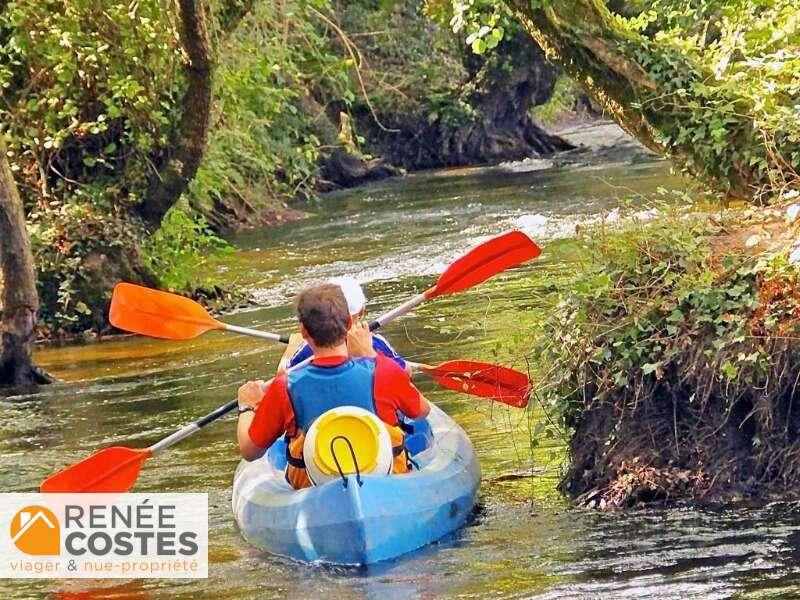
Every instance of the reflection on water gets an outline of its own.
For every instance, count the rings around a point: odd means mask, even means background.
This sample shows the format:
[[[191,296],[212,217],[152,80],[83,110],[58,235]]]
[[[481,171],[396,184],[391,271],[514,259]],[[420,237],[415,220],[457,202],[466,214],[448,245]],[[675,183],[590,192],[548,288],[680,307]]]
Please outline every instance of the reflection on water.
[[[800,555],[800,512],[791,505],[725,512],[667,511],[603,514],[568,509],[555,490],[563,448],[550,444],[530,452],[529,435],[536,411],[524,412],[444,391],[421,379],[419,386],[467,429],[480,457],[484,475],[479,509],[470,525],[449,539],[398,561],[358,570],[300,565],[265,555],[246,545],[237,534],[230,512],[231,479],[237,461],[232,418],[225,419],[146,464],[136,491],[208,491],[211,572],[209,580],[79,581],[4,581],[0,587],[10,597],[147,599],[165,597],[251,598],[420,598],[707,597],[793,597],[800,588],[795,566]],[[367,284],[370,314],[377,314],[427,286],[449,261],[480,240],[510,228],[522,228],[546,245],[543,257],[466,293],[430,302],[385,331],[403,353],[416,360],[434,363],[454,358],[497,359],[516,368],[526,368],[512,339],[535,328],[543,298],[569,266],[560,262],[576,225],[602,217],[625,196],[649,197],[660,186],[681,187],[661,162],[619,164],[512,173],[482,169],[417,176],[321,200],[315,217],[277,229],[244,234],[233,240],[242,250],[215,267],[224,278],[256,287],[265,307],[228,316],[231,323],[287,333],[293,326],[289,300],[300,287],[332,275],[353,274]],[[9,396],[0,401],[0,487],[5,491],[32,491],[46,475],[112,442],[144,447],[232,397],[241,380],[270,374],[282,349],[251,339],[211,332],[191,342],[167,342],[125,337],[94,345],[40,349],[37,359],[65,381],[30,395]]]

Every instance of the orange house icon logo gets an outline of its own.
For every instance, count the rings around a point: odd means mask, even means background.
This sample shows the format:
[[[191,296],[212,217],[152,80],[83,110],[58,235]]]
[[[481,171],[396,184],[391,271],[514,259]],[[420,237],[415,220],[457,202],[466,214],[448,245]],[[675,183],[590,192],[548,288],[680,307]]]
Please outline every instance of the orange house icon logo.
[[[19,510],[12,519],[10,529],[10,534],[13,542],[19,550],[29,555],[43,556],[60,554],[60,527],[59,522],[54,513],[45,507],[34,505],[30,505]]]

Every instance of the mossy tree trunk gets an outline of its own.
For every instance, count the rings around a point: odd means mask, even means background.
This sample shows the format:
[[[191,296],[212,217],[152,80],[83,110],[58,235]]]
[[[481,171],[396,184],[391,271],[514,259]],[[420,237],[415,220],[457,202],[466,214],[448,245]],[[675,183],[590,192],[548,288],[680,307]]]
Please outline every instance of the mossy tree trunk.
[[[516,27],[492,52],[477,57],[466,45],[462,49],[461,63],[467,76],[460,89],[448,102],[452,115],[435,107],[423,105],[420,109],[410,111],[404,107],[383,109],[379,115],[386,128],[379,127],[365,110],[358,114],[358,130],[366,134],[370,151],[385,157],[394,164],[413,170],[495,163],[544,156],[573,148],[569,142],[544,130],[533,122],[530,112],[533,107],[545,103],[552,95],[559,70],[546,60],[543,52],[524,31]]]
[[[623,128],[653,151],[664,154],[666,147],[658,141],[657,134],[650,121],[648,112],[633,108],[634,104],[658,89],[657,85],[637,62],[627,56],[627,44],[632,40],[613,23],[613,16],[602,0],[570,0],[547,2],[546,7],[534,9],[531,3],[524,0],[507,0],[525,28],[544,51],[547,58],[559,64],[570,77],[581,84],[593,97]]]
[[[472,75],[463,98],[481,114],[478,119],[453,131],[448,142],[451,164],[490,163],[507,160],[519,160],[534,156],[545,156],[574,147],[565,140],[545,131],[534,123],[530,114],[531,108],[545,103],[552,95],[558,73],[557,69],[546,60],[540,47],[520,30],[502,41],[495,54],[477,56],[466,48],[465,66]]]
[[[790,163],[788,148],[769,147],[754,128],[752,110],[746,98],[731,87],[716,86],[714,77],[676,44],[655,38],[657,31],[648,30],[642,34],[622,25],[603,0],[504,0],[549,58],[561,66],[572,79],[581,84],[617,123],[647,147],[661,154],[667,154],[703,181],[733,197],[757,201],[776,189],[771,173]],[[719,124],[710,123],[719,114]]]
[[[32,346],[35,340],[36,315],[38,308],[38,299],[32,253],[26,229],[24,209],[6,157],[5,143],[0,138],[0,275],[0,287],[2,291],[2,330],[0,342],[0,385],[29,385],[43,383],[50,383],[52,379],[32,363]]]

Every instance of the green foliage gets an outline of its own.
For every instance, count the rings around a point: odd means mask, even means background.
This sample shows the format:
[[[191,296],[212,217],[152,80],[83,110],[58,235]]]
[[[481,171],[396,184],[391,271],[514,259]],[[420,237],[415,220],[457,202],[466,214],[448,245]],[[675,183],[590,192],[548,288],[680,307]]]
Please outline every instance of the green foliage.
[[[259,2],[226,42],[215,73],[215,99],[214,118],[207,156],[191,187],[191,204],[206,214],[212,213],[215,206],[244,204],[253,213],[271,200],[312,195],[322,143],[317,137],[314,119],[326,115],[312,115],[302,105],[306,95],[352,100],[355,92],[350,79],[352,61],[332,45],[333,33],[325,27],[325,13],[331,8],[326,0],[307,2],[290,0],[281,3]]]
[[[573,426],[583,411],[611,398],[649,398],[662,379],[675,388],[686,383],[699,400],[720,395],[733,401],[759,382],[762,391],[778,384],[770,379],[781,364],[771,352],[771,338],[780,340],[795,334],[800,324],[792,315],[800,315],[800,295],[796,292],[798,271],[783,252],[748,257],[719,251],[729,243],[724,236],[727,225],[741,219],[741,212],[718,222],[700,214],[688,215],[669,208],[665,217],[655,222],[634,222],[619,231],[588,230],[580,238],[582,252],[573,281],[567,283],[535,352],[534,360],[553,366],[542,392],[553,412],[551,416]]]
[[[497,47],[503,38],[509,23],[509,15],[502,3],[483,0],[452,0],[448,2],[440,0],[427,0],[426,5],[426,13],[432,18],[442,23],[446,21],[454,33],[462,35],[473,53],[480,55]]]
[[[644,34],[646,43],[633,42],[629,50],[659,86],[658,93],[642,101],[641,108],[658,113],[651,117],[657,125],[664,144],[675,151],[692,172],[724,189],[743,195],[742,181],[755,190],[756,200],[776,194],[797,183],[800,170],[800,129],[796,99],[800,94],[800,8],[791,0],[752,1],[732,0],[725,2],[701,0],[685,3],[668,0],[653,0],[642,13],[632,18],[617,20],[627,31]],[[683,150],[691,145],[691,153]]]
[[[142,256],[144,264],[158,279],[162,286],[171,291],[185,291],[199,287],[203,282],[197,281],[197,273],[211,255],[232,250],[227,243],[212,232],[203,218],[177,205],[168,211],[159,230],[147,238],[142,245]]]
[[[419,13],[419,3],[409,0],[376,7],[372,2],[351,2],[341,11],[341,25],[350,32],[364,59],[362,68],[367,91],[371,102],[379,114],[389,112],[426,112],[432,121],[441,116],[454,122],[469,120],[474,116],[470,107],[459,99],[462,85],[468,76],[462,61],[461,41],[444,28]],[[358,95],[354,100],[354,108],[364,110],[364,99]]]
[[[175,27],[174,4],[163,0],[142,0],[133,3],[81,0],[17,0],[5,4],[0,12],[0,86],[4,92],[0,110],[0,127],[8,139],[9,160],[28,212],[28,224],[35,256],[41,305],[40,321],[53,334],[106,328],[105,309],[112,285],[120,279],[154,282],[139,262],[138,247],[145,232],[131,211],[141,200],[156,164],[162,160],[181,110],[176,101],[182,93],[181,58]]]
[[[172,4],[163,0],[145,0],[131,4],[107,1],[16,0],[7,4],[0,14],[0,83],[5,101],[0,106],[1,129],[8,134],[11,165],[29,207],[40,197],[46,202],[66,200],[79,186],[105,180],[109,189],[100,196],[103,201],[135,202],[138,187],[167,142],[171,120],[176,109],[176,71],[180,60],[173,20],[163,16],[174,10]]]
[[[0,130],[8,136],[9,160],[27,208],[36,257],[44,323],[48,329],[76,332],[104,326],[103,309],[116,277],[187,290],[192,286],[201,253],[219,245],[187,207],[166,217],[163,230],[148,239],[134,211],[144,201],[154,173],[163,162],[181,116],[184,58],[178,42],[176,4],[163,0],[142,0],[132,3],[80,0],[17,0],[5,4],[0,12],[0,86],[4,90],[0,111]],[[219,228],[277,202],[273,199],[312,192],[321,142],[314,136],[313,116],[301,109],[299,100],[305,96],[352,98],[349,58],[332,45],[333,35],[323,17],[331,7],[326,0],[290,1],[279,3],[255,3],[255,13],[233,34],[218,28],[212,34],[217,60],[214,117],[207,158],[190,189],[191,203],[213,218]],[[234,2],[212,2],[215,15],[229,26]]]
[[[135,223],[129,220],[116,209],[101,209],[89,202],[69,202],[33,211],[29,216],[28,228],[37,269],[40,304],[40,324],[50,333],[66,332],[78,333],[88,329],[105,329],[105,305],[110,295],[111,287],[120,279],[139,280],[142,274],[134,263],[136,247],[144,232]]]

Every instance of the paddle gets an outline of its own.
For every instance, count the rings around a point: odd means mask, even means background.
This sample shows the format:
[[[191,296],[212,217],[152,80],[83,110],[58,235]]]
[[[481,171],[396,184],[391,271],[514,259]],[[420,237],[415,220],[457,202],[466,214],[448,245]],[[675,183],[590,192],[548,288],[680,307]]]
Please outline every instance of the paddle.
[[[453,360],[433,366],[409,362],[409,366],[428,375],[443,387],[459,392],[495,400],[514,407],[523,408],[527,407],[531,386],[529,377],[524,373],[499,365],[466,360]]]
[[[74,464],[47,478],[40,486],[40,491],[46,493],[95,493],[126,492],[135,484],[143,464],[148,459],[236,409],[238,400],[232,400],[199,419],[186,425],[167,437],[145,449],[136,449],[120,446],[106,448],[79,462]],[[455,360],[432,366],[416,363],[409,363],[412,368],[427,374],[443,386],[456,391],[493,399],[522,409],[527,405],[530,382],[525,374],[502,366],[473,361]]]
[[[110,323],[120,329],[162,339],[181,340],[191,339],[211,330],[222,330],[288,344],[288,336],[223,323],[214,318],[198,303],[182,296],[129,283],[119,283],[114,287],[109,315]],[[409,312],[424,301],[465,290],[478,284],[512,266],[517,265],[539,256],[541,249],[526,235],[519,231],[512,231],[489,240],[479,245],[452,263],[438,279],[435,285],[393,310],[386,313],[369,325],[372,331]]]
[[[516,266],[541,255],[541,248],[521,231],[511,231],[491,239],[477,246],[451,264],[440,276],[435,285],[370,323],[370,331],[373,331],[402,315],[406,314],[424,301],[466,290],[511,267]]]
[[[173,340],[182,340],[191,339],[211,330],[223,330],[269,340],[288,343],[289,337],[276,334],[223,323],[212,317],[203,306],[193,300],[171,293],[123,282],[116,285],[113,292],[109,314],[109,320],[112,325],[120,329],[152,337]]]
[[[135,484],[142,466],[147,459],[179,442],[209,424],[217,420],[237,408],[239,400],[232,400],[201,418],[181,428],[172,434],[145,449],[136,449],[120,446],[106,448],[52,475],[43,481],[39,490],[44,493],[106,493],[127,492]]]

